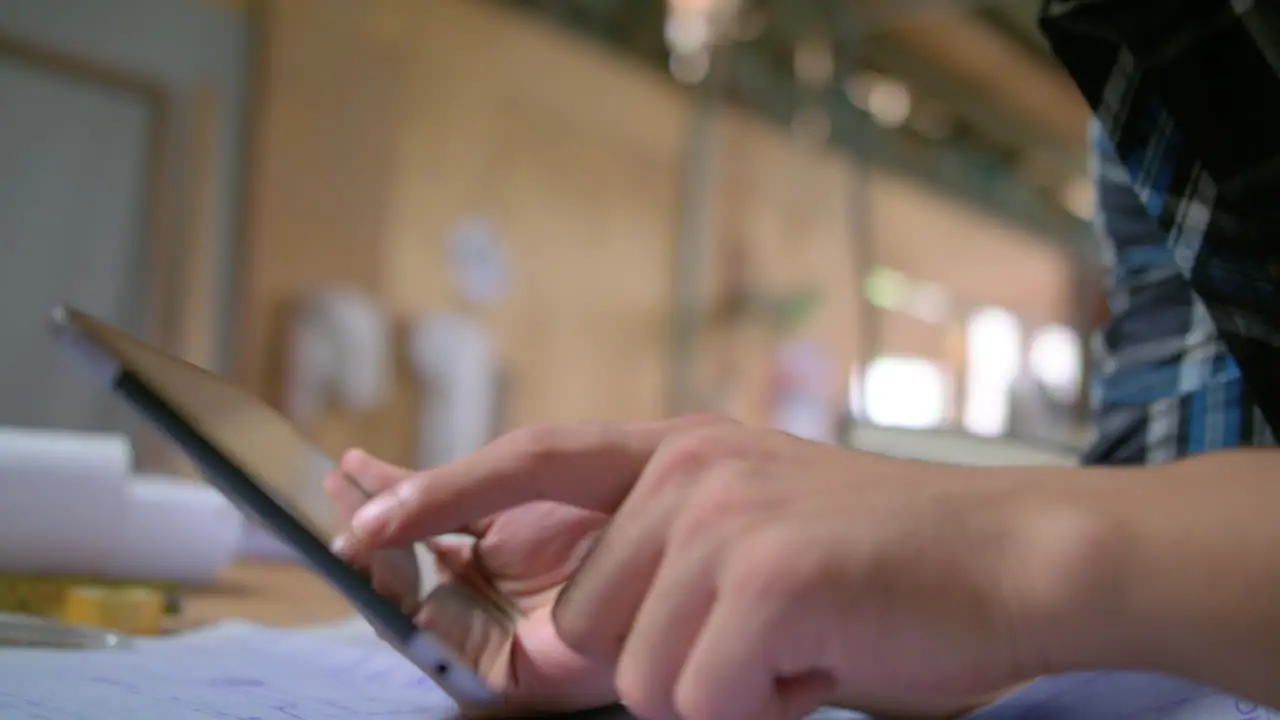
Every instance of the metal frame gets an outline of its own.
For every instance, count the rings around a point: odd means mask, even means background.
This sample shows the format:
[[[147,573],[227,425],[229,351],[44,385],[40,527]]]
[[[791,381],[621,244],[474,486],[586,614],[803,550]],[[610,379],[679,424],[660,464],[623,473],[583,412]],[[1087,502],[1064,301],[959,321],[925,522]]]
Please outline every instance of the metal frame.
[[[128,72],[98,61],[72,54],[0,32],[0,57],[8,58],[46,72],[52,72],[86,84],[106,87],[134,98],[146,107],[151,122],[148,152],[146,245],[148,262],[148,333],[151,339],[164,346],[171,343],[175,335],[173,309],[176,305],[173,301],[177,295],[176,274],[170,271],[176,266],[180,249],[173,243],[173,215],[172,178],[175,140],[173,130],[176,101],[161,83],[143,75]]]
[[[716,207],[718,157],[720,134],[719,112],[727,79],[725,64],[726,47],[713,48],[708,75],[698,87],[686,146],[684,175],[680,195],[680,211],[675,258],[675,288],[672,318],[672,341],[670,345],[668,395],[666,406],[668,416],[682,414],[701,408],[694,407],[702,394],[698,392],[697,359],[703,333],[704,319],[707,315],[705,287],[712,248],[711,235]]]
[[[831,145],[856,153],[871,145],[877,149],[871,161],[1030,230],[1035,234],[1089,255],[1095,250],[1088,226],[1010,172],[1004,158],[961,141],[926,141],[879,127],[863,111],[851,105],[840,86],[829,87],[819,95],[798,88],[790,67],[790,51],[784,41],[815,27],[838,28],[831,38],[837,42],[837,73],[850,73],[859,52],[881,53],[885,43],[873,40],[889,25],[925,12],[950,7],[975,6],[997,0],[885,0],[881,9],[864,20],[851,0],[831,0],[800,3],[778,0],[767,0],[770,7],[782,11],[774,20],[778,31],[733,45],[725,54],[726,100],[782,125],[788,124],[801,100],[820,101],[832,123]],[[639,8],[655,3],[661,8],[661,0],[631,0],[627,3],[607,0],[499,0],[504,4],[527,11],[566,28],[623,51],[667,75],[667,57],[660,44],[636,43],[636,35],[661,37],[660,23],[640,33],[633,27],[625,28],[615,12],[623,6],[631,20],[651,18]],[[984,136],[1009,138],[1022,136],[1033,145],[1039,136],[1019,122],[992,114]],[[964,107],[977,107],[971,100]]]

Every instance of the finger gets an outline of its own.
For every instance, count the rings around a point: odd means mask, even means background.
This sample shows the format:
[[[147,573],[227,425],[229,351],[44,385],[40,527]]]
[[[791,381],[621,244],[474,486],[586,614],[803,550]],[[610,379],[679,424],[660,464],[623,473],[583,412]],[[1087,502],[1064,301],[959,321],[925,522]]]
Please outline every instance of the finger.
[[[662,440],[671,433],[690,426],[711,422],[706,418],[685,418],[651,423],[565,426],[510,434],[477,451],[450,464],[414,475],[382,494],[362,508],[352,520],[353,528],[363,543],[377,547],[407,543],[419,538],[448,533],[493,514],[537,499],[552,500],[592,510],[612,512],[623,499]]]
[[[675,685],[675,705],[681,717],[699,720],[731,720],[780,714],[782,702],[777,693],[776,678],[770,658],[765,652],[766,626],[761,622],[769,620],[737,597],[719,595],[690,653]]]
[[[668,563],[679,563],[681,554],[698,551],[693,548],[668,546],[671,537],[685,534],[678,532],[671,524],[688,503],[689,492],[699,481],[697,471],[676,472],[666,469],[659,450],[637,483],[637,491],[628,496],[582,564],[557,597],[552,613],[553,621],[565,642],[576,651],[603,663],[611,664],[617,661],[657,572]],[[669,474],[659,482],[652,482],[657,471]]]
[[[411,470],[379,459],[360,449],[347,450],[341,459],[338,469],[326,475],[323,481],[326,494],[338,508],[344,521],[349,522],[355,513],[375,496],[385,491],[414,474]],[[459,533],[478,538],[486,533],[493,520],[489,517],[459,529]],[[348,537],[343,541],[355,545],[355,538]]]
[[[368,499],[358,488],[353,485],[349,477],[340,470],[335,470],[324,475],[322,486],[326,496],[337,510],[339,518],[345,523],[349,523],[352,517]]]
[[[358,544],[348,534],[340,534],[333,539],[330,544],[330,551],[345,562],[362,571],[368,571],[369,553],[363,551]]]
[[[324,477],[323,486],[326,495],[338,510],[340,518],[348,523],[355,512],[369,500],[367,493],[380,493],[412,473],[407,469],[385,462],[359,449],[347,450],[340,461],[339,467]],[[359,569],[366,570],[370,568],[370,552],[348,533],[344,533],[333,539],[330,548],[333,553]]]
[[[336,470],[326,475],[323,482],[326,494],[339,510],[344,520],[348,521],[369,499],[368,495],[376,495],[385,491],[397,483],[413,474],[411,470],[383,461],[360,449],[352,449],[344,453]]]
[[[413,474],[412,470],[380,459],[361,449],[353,449],[344,453],[339,463],[339,469],[359,481],[360,485],[371,494],[376,495],[388,489]]]
[[[552,608],[552,621],[566,644],[577,652],[605,665],[612,665],[617,661],[648,590],[663,561],[667,525],[662,521],[670,515],[651,505],[619,516],[609,524],[558,595]]]
[[[415,553],[410,548],[395,548],[373,551],[362,548],[347,535],[336,536],[330,545],[330,551],[349,565],[367,575],[371,585],[376,592],[394,601],[404,612],[411,614],[418,609],[421,593],[418,563]]]
[[[667,552],[630,630],[617,663],[616,680],[621,699],[637,716],[656,719],[678,717],[673,692],[685,662],[709,613],[715,594],[713,582],[716,546],[709,543],[682,550]]]
[[[417,556],[411,548],[391,548],[370,552],[367,559],[368,571],[374,589],[380,594],[395,601],[406,614],[412,614],[418,609],[421,598],[421,577]]]
[[[828,672],[814,671],[794,678],[788,678],[777,681],[775,694],[778,700],[774,706],[766,708],[752,720],[802,720],[823,704],[829,702],[837,686],[835,679]]]

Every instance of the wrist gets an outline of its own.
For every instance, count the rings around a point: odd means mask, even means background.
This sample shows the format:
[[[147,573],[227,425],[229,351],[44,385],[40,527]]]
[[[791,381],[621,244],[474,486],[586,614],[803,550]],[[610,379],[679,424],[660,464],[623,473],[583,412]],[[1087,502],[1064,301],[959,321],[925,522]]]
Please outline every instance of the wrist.
[[[1102,668],[1128,668],[1142,665],[1136,655],[1141,645],[1129,587],[1132,580],[1131,527],[1110,492],[1132,469],[1045,469],[1042,475],[1018,483],[1011,512],[1015,540],[1007,576],[1014,579],[1009,590],[1015,619],[1027,641],[1024,677]]]
[[[1063,669],[1114,668],[1147,670],[1183,677],[1270,704],[1280,702],[1273,677],[1280,666],[1280,647],[1273,641],[1280,626],[1280,573],[1274,559],[1280,540],[1273,517],[1280,495],[1276,480],[1280,457],[1276,450],[1239,450],[1205,455],[1155,467],[1085,471],[1077,492],[1093,515],[1106,518],[1108,591],[1093,596],[1100,629],[1114,637],[1090,642],[1058,643],[1072,652],[1061,656]]]

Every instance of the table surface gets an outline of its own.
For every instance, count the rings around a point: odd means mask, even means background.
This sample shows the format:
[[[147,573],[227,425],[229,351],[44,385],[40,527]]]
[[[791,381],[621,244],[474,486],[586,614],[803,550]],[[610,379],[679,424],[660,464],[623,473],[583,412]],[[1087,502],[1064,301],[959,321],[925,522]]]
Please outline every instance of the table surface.
[[[355,613],[348,603],[316,575],[301,567],[287,564],[240,564],[232,567],[212,586],[190,591],[184,595],[180,627],[191,628],[228,619],[241,619],[266,625],[287,627],[340,621],[352,617]],[[617,718],[634,719],[622,712]],[[610,714],[607,720],[616,720]]]
[[[242,619],[262,624],[285,627],[331,622],[351,617],[355,611],[341,596],[316,575],[301,567],[287,564],[241,564],[232,567],[212,586],[188,591],[183,595],[180,625],[188,628],[228,619]]]

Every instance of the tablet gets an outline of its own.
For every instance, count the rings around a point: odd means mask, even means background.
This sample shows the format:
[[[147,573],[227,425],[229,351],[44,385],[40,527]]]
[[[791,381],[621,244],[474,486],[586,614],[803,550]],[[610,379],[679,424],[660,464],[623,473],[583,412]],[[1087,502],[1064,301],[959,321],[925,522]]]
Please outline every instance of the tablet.
[[[484,707],[497,701],[499,696],[440,639],[416,626],[400,605],[376,590],[370,577],[331,553],[316,526],[275,497],[268,488],[296,486],[296,481],[320,482],[319,473],[335,466],[290,423],[263,401],[210,372],[172,356],[80,311],[65,306],[54,309],[51,320],[56,338],[97,380],[109,387],[182,450],[203,471],[205,478],[242,510],[295,550],[305,562],[348,600],[385,640],[423,671],[457,702],[468,707]],[[415,585],[418,578],[411,548],[403,548],[413,566]]]

